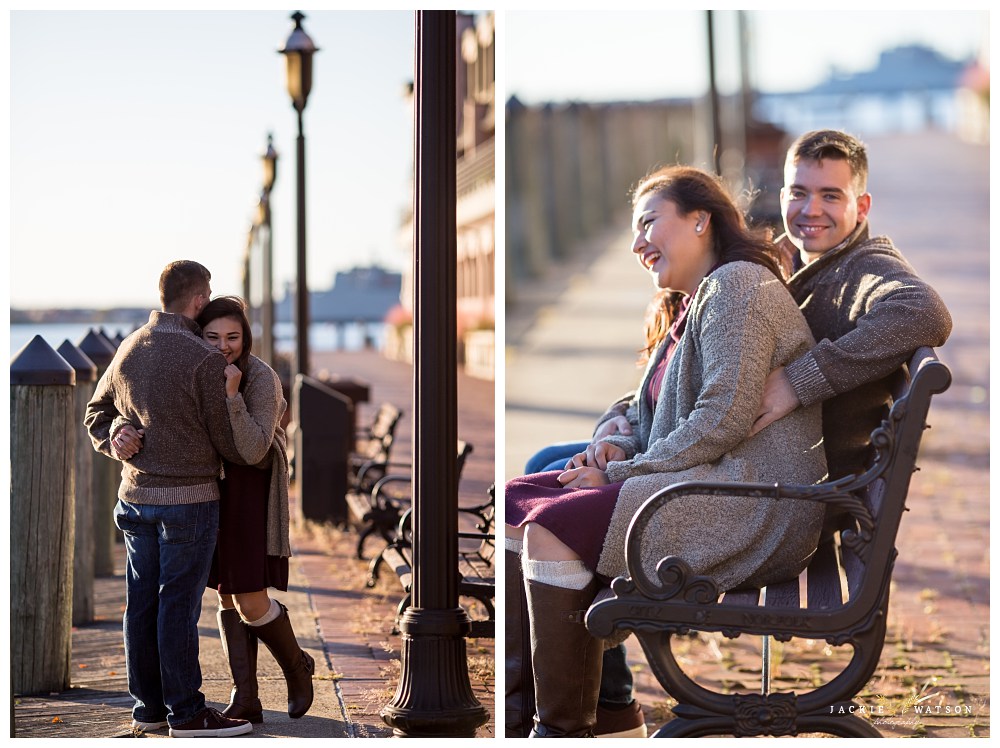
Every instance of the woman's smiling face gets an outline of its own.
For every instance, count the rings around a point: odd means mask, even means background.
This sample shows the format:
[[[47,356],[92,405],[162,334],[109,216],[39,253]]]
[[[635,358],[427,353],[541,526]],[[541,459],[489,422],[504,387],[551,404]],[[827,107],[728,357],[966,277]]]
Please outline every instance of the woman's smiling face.
[[[239,320],[231,317],[220,317],[206,324],[203,329],[203,338],[212,345],[219,349],[225,356],[227,363],[232,364],[239,358],[243,350],[243,339],[242,326]]]
[[[639,198],[634,208],[632,221],[633,237],[631,249],[642,266],[651,273],[656,287],[692,294],[713,263],[707,226],[709,217],[696,210],[685,216],[680,214],[675,203],[660,196],[655,192],[649,192]]]

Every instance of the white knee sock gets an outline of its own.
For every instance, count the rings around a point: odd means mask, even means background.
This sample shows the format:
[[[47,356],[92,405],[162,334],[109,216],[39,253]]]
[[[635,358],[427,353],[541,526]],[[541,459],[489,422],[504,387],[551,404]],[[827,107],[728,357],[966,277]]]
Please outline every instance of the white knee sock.
[[[522,562],[524,577],[553,586],[578,590],[587,586],[594,577],[594,575],[581,560],[563,561],[537,561],[522,557]]]
[[[281,614],[281,608],[277,601],[273,599],[270,602],[270,608],[262,617],[254,621],[248,621],[243,618],[244,622],[251,626],[257,627],[265,625],[278,618]]]
[[[504,536],[504,544],[505,550],[520,554],[523,546],[523,540]]]

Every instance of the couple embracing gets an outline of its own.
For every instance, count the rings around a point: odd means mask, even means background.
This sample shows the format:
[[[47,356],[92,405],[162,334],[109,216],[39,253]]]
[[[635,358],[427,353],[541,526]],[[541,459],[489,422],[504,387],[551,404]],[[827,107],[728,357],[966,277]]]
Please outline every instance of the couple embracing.
[[[780,201],[786,233],[775,242],[752,230],[718,178],[699,169],[674,165],[642,179],[634,192],[631,251],[658,288],[646,325],[645,370],[636,393],[618,402],[600,419],[592,441],[549,447],[528,473],[506,485],[507,632],[505,734],[510,737],[644,736],[645,726],[622,648],[591,637],[581,619],[602,583],[627,573],[624,548],[629,523],[646,500],[671,484],[688,481],[810,484],[864,470],[870,437],[889,398],[889,377],[919,346],[941,346],[951,331],[951,319],[939,296],[916,273],[887,237],[869,235],[868,160],[865,145],[847,133],[828,129],[804,134],[788,148]],[[720,590],[759,587],[795,577],[807,565],[825,527],[835,527],[838,519],[807,503],[746,497],[684,496],[663,506],[644,536],[641,563],[651,577],[660,558],[681,557],[696,574],[711,577]]]
[[[263,642],[281,666],[288,685],[288,715],[301,718],[312,704],[314,661],[296,642],[286,608],[266,594],[268,586],[287,591],[289,546],[288,490],[289,472],[281,419],[286,407],[278,377],[268,365],[251,354],[252,336],[243,301],[234,296],[211,299],[210,272],[196,261],[176,261],[164,268],[159,284],[162,311],[152,311],[148,323],[124,339],[88,405],[85,422],[96,450],[123,463],[114,522],[125,536],[127,600],[123,623],[129,691],[135,699],[132,728],[145,732],[169,727],[171,737],[212,737],[245,734],[264,719],[255,676],[258,642]],[[219,594],[218,625],[236,686],[224,714],[205,704],[199,660],[198,621],[206,585]]]

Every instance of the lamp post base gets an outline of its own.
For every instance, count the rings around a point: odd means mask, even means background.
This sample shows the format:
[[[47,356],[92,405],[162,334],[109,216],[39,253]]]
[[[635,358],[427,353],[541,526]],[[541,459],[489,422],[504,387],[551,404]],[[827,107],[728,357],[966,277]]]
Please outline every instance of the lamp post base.
[[[443,610],[408,608],[399,626],[402,633],[401,672],[400,681],[393,701],[381,710],[380,716],[394,731],[395,737],[474,737],[477,728],[489,721],[489,714],[473,695],[469,679],[465,637],[471,629],[467,613],[462,608]]]

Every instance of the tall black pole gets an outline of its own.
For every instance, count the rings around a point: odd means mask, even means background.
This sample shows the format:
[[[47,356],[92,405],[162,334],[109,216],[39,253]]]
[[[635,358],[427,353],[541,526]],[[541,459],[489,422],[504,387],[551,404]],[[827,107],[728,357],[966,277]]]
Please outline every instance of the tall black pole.
[[[414,238],[414,288],[413,565],[412,604],[402,616],[401,676],[394,699],[381,712],[383,719],[402,737],[474,737],[476,728],[488,721],[489,715],[473,694],[468,675],[465,638],[471,630],[470,618],[457,601],[457,497],[456,230],[456,16],[454,11],[416,11]]]
[[[262,265],[263,283],[261,317],[262,336],[261,345],[262,358],[271,366],[275,367],[274,356],[273,334],[274,326],[274,310],[272,290],[273,272],[273,251],[271,213],[269,191],[268,191],[264,214],[265,235],[262,249],[263,259]]]
[[[709,95],[711,111],[713,154],[713,163],[716,174],[721,175],[721,167],[720,158],[723,147],[719,97],[716,78],[714,20],[712,10],[707,10],[708,71],[709,75]]]
[[[302,110],[298,109],[298,134],[296,143],[297,159],[297,241],[296,264],[296,311],[295,315],[296,339],[295,374],[309,375],[309,295],[307,283],[306,256],[305,146]]]

